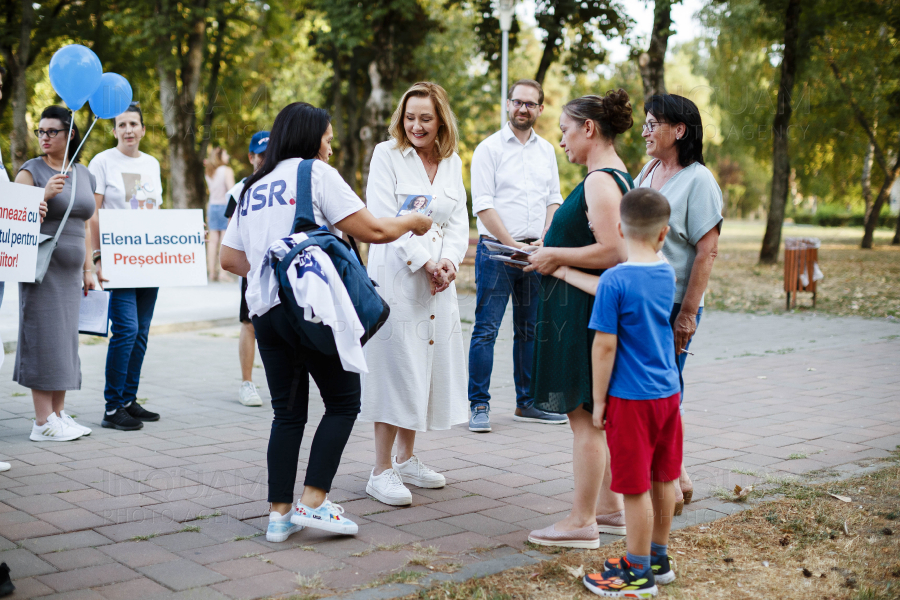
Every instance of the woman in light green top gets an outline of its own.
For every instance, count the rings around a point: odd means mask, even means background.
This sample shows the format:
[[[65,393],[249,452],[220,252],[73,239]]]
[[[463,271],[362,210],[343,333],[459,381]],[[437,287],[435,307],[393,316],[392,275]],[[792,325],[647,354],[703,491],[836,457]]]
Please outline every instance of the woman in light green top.
[[[703,127],[700,112],[692,101],[681,96],[664,94],[651,97],[645,105],[646,116],[643,131],[648,153],[653,159],[643,168],[636,181],[637,187],[650,187],[662,193],[671,205],[670,229],[661,252],[676,271],[676,289],[675,302],[670,320],[674,331],[676,360],[681,377],[689,346],[702,315],[704,294],[717,253],[718,240],[722,222],[722,193],[712,173],[705,167],[702,152]],[[676,485],[678,492],[675,515],[680,514],[684,503],[690,503],[693,491],[693,485],[682,463],[681,475]],[[684,382],[682,377],[681,384],[683,401]]]

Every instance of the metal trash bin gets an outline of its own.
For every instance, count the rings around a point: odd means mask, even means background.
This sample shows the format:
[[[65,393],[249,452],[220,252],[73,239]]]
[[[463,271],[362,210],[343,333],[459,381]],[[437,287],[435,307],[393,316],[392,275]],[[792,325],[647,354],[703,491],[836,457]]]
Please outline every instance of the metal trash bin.
[[[784,271],[784,289],[786,293],[786,309],[791,310],[793,294],[793,305],[796,306],[797,292],[812,292],[812,307],[815,308],[816,300],[816,285],[824,276],[818,265],[818,250],[821,243],[818,238],[785,238]]]

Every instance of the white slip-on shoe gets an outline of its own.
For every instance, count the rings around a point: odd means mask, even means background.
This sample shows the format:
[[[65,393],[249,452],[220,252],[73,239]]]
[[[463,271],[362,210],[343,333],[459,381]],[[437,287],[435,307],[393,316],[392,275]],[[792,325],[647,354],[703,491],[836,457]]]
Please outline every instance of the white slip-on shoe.
[[[243,381],[239,390],[239,400],[242,405],[250,407],[258,407],[262,406],[262,400],[259,395],[257,386],[251,381]]]
[[[368,482],[366,486],[366,492],[375,499],[383,503],[394,506],[405,506],[410,505],[412,501],[411,492],[403,485],[403,481],[400,475],[394,468],[383,471],[379,476],[374,475],[374,468],[372,471]]]
[[[47,422],[42,426],[38,426],[35,421],[30,437],[31,441],[54,441],[58,442],[63,441],[70,441],[78,438],[83,435],[82,431],[74,429],[66,425],[64,421],[58,417],[55,413],[51,413],[48,417]]]
[[[71,428],[77,430],[81,430],[83,436],[89,436],[93,431],[89,428],[77,423],[72,416],[68,415],[64,410],[59,411],[59,416],[66,425]]]
[[[11,464],[9,463],[4,462],[0,462],[0,472],[2,472],[7,471],[11,469]]]
[[[413,455],[405,463],[397,463],[395,455],[392,459],[392,466],[400,475],[404,483],[410,483],[419,487],[432,489],[443,488],[446,484],[445,477],[431,469],[419,460],[417,456]]]

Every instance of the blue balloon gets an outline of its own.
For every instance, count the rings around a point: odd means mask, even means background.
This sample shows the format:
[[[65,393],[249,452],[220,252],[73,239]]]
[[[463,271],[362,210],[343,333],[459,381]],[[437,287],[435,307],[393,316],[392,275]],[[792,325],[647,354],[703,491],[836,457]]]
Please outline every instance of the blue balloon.
[[[128,107],[132,101],[133,95],[132,89],[129,83],[123,76],[113,73],[104,73],[99,85],[89,100],[91,109],[99,118],[111,119],[123,113]]]
[[[49,77],[53,88],[71,110],[76,111],[82,107],[100,83],[102,72],[101,62],[93,51],[82,45],[72,44],[59,49],[52,57],[49,67]]]

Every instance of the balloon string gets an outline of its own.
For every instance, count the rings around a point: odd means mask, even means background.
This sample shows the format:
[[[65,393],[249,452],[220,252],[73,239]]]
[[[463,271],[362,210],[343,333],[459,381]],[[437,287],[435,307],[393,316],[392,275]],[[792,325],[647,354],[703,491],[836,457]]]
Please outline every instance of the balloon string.
[[[72,129],[74,125],[74,115],[70,110],[70,126],[69,131],[67,137],[67,141],[65,149],[64,158],[62,166],[62,171],[63,175],[67,171],[66,164],[68,157],[69,142],[71,138]]]
[[[86,141],[90,133],[99,118],[95,116],[94,119],[77,149],[74,154],[72,162],[74,162],[74,157],[77,156],[82,147]],[[65,175],[69,169],[72,165],[70,161],[70,163],[63,172]]]

